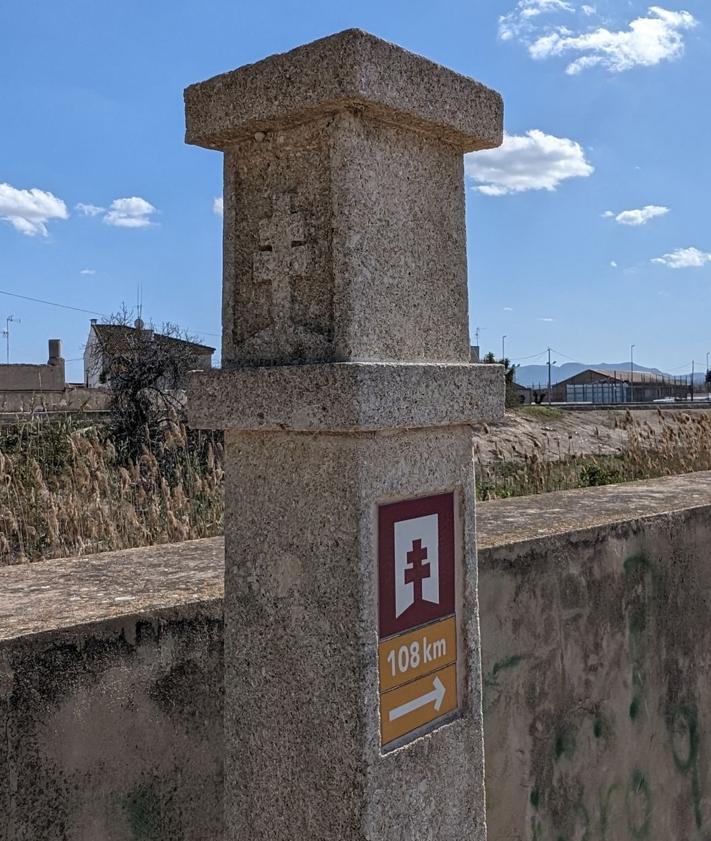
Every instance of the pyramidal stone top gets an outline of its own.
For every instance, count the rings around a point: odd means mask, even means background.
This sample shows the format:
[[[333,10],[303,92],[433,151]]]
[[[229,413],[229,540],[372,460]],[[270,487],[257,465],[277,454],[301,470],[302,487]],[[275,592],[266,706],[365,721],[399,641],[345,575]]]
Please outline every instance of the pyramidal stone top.
[[[185,94],[187,143],[220,150],[254,132],[284,128],[308,121],[316,116],[348,109],[362,109],[385,121],[433,135],[465,152],[497,147],[502,143],[503,103],[501,95],[478,82],[358,29],[351,29],[187,87]]]

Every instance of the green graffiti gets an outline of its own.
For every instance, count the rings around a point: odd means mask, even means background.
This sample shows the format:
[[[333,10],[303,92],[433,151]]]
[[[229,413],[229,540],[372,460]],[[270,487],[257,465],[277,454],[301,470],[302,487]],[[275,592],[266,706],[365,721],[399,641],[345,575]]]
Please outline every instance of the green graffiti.
[[[498,703],[502,694],[498,678],[501,672],[512,670],[531,657],[527,654],[514,654],[502,659],[494,664],[490,672],[485,675],[483,681],[484,706],[485,712],[495,707]]]
[[[606,841],[609,826],[610,802],[613,794],[620,794],[621,788],[619,784],[612,784],[605,790],[601,789],[600,794],[600,834],[602,841]]]
[[[628,828],[634,839],[644,839],[648,837],[651,820],[651,813],[652,805],[649,787],[647,780],[639,770],[635,769],[631,773],[625,796],[625,806]]]
[[[128,817],[129,823],[134,841],[159,841],[161,828],[160,803],[151,786],[147,785],[140,785],[125,797],[123,805]]]
[[[703,829],[703,817],[701,807],[701,794],[698,767],[699,741],[699,732],[697,712],[693,706],[680,706],[672,709],[670,725],[672,750],[675,766],[680,773],[690,776],[694,811],[695,823],[698,830]]]
[[[648,622],[647,611],[651,596],[647,579],[651,578],[651,586],[654,590],[654,571],[650,562],[642,553],[628,557],[623,564],[624,573],[628,586],[633,590],[626,600],[629,651],[632,664],[632,684],[634,693],[629,708],[630,721],[638,720],[643,709],[642,699],[644,692],[644,663],[646,651],[645,638]]]
[[[517,667],[522,662],[528,659],[529,655],[525,654],[516,654],[505,658],[495,663],[492,669],[491,675],[494,680],[500,671],[511,669]]]
[[[566,758],[570,758],[574,755],[576,748],[576,740],[575,733],[571,728],[557,731],[555,738],[555,753],[556,759]]]

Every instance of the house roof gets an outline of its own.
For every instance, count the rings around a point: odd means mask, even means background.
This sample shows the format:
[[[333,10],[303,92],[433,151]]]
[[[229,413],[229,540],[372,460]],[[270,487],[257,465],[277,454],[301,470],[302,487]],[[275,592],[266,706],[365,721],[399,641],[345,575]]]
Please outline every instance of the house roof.
[[[608,382],[646,384],[674,384],[673,377],[646,371],[636,371],[632,372],[628,369],[612,370],[606,370],[594,368],[588,368],[572,376],[556,383],[557,386],[566,385],[581,378],[590,377],[589,382]]]
[[[124,325],[105,324],[93,323],[91,326],[100,342],[105,347],[118,350],[127,345],[129,337],[136,332],[137,328]],[[157,333],[153,333],[154,340],[162,344],[188,348],[197,355],[211,354],[215,353],[215,348],[210,346]]]

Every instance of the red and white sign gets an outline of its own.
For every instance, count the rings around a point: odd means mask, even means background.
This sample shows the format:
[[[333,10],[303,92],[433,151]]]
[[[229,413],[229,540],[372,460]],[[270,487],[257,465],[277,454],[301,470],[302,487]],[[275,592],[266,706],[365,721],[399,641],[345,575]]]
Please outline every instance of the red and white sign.
[[[379,506],[379,633],[380,639],[406,631],[455,613],[454,498],[452,493],[448,493]]]

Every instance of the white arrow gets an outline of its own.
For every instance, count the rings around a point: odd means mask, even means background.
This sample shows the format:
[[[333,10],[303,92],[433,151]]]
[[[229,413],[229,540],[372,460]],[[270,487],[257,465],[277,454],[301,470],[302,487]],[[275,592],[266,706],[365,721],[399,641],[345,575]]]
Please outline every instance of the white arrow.
[[[439,711],[442,705],[446,691],[445,687],[437,675],[434,677],[433,684],[434,690],[419,697],[413,699],[400,706],[393,709],[389,712],[389,721],[391,722],[411,713],[424,706],[434,703],[434,710]]]

